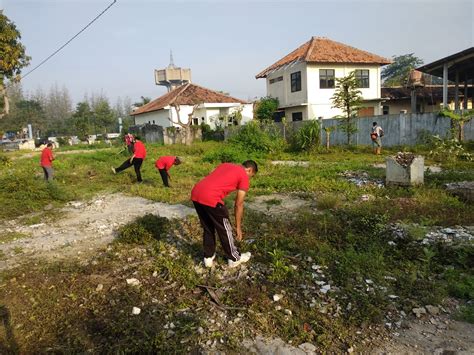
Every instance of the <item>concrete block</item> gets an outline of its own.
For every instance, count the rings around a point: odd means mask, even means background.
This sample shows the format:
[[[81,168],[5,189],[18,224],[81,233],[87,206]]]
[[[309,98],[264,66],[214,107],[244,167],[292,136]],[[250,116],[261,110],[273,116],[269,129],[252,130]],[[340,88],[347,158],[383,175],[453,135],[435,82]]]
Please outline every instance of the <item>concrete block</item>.
[[[416,156],[411,164],[406,167],[402,166],[396,161],[395,157],[387,157],[386,162],[386,185],[392,185],[407,186],[420,185],[424,184],[424,157],[420,156]]]

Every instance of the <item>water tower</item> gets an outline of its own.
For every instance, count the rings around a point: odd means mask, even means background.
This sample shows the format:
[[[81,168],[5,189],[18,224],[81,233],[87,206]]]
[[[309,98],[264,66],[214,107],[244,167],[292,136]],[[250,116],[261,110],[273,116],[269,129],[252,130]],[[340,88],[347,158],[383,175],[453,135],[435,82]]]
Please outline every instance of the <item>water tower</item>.
[[[155,81],[156,85],[160,85],[165,86],[168,90],[168,92],[180,86],[191,82],[191,69],[187,68],[182,68],[174,66],[172,51],[170,54],[170,63],[167,68],[159,70],[155,70]]]

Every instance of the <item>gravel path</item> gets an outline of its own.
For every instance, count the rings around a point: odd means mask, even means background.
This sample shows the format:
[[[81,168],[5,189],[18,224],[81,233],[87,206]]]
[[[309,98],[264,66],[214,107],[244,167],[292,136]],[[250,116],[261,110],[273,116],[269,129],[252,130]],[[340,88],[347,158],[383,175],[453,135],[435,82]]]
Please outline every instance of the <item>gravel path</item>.
[[[0,269],[11,268],[27,258],[36,257],[45,257],[54,259],[68,257],[72,255],[79,255],[105,245],[113,240],[114,234],[118,227],[148,213],[159,215],[168,218],[182,218],[195,213],[194,209],[181,205],[171,205],[163,203],[154,202],[143,198],[126,196],[121,194],[110,194],[97,197],[90,201],[85,202],[79,201],[71,202],[60,211],[66,215],[58,220],[50,224],[42,223],[34,225],[22,225],[16,220],[4,222],[0,229],[6,233],[17,232],[28,236],[13,241],[0,244],[0,250],[3,255],[0,261]]]

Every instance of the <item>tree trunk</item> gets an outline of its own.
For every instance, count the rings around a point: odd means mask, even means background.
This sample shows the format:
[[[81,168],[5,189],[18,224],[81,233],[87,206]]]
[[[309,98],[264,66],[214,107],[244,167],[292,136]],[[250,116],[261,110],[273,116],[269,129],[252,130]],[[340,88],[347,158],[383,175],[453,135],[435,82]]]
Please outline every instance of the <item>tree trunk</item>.
[[[458,131],[459,137],[459,141],[462,142],[464,141],[464,123],[465,123],[464,121],[460,121],[459,124],[459,133]]]
[[[329,152],[330,144],[330,131],[326,131],[326,148]]]
[[[192,145],[194,138],[192,127],[189,125],[185,127],[185,145],[189,146]]]
[[[5,86],[2,84],[0,84],[0,96],[3,97],[4,105],[2,112],[0,112],[0,119],[9,114],[9,101],[6,90]]]

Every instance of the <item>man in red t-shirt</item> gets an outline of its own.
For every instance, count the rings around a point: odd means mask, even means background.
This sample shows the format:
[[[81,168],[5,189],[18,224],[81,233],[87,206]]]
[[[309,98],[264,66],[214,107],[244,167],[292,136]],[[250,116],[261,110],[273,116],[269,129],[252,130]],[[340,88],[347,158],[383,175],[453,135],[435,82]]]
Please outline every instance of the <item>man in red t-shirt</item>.
[[[52,162],[54,158],[52,150],[53,149],[53,145],[52,143],[48,143],[47,145],[42,151],[41,155],[40,164],[42,168],[44,173],[44,177],[46,181],[51,181],[53,178],[53,173]]]
[[[111,167],[114,174],[122,171],[128,168],[133,165],[134,167],[138,182],[141,183],[142,179],[140,169],[143,162],[146,156],[146,149],[144,144],[140,141],[138,137],[133,137],[132,141],[134,149],[133,154],[131,158],[126,160],[120,167],[116,168]]]
[[[180,165],[182,161],[178,158],[180,157],[172,156],[161,156],[155,163],[155,167],[158,169],[165,187],[169,187],[168,179],[172,180],[171,179],[171,177],[168,172],[170,168],[174,165]]]
[[[242,241],[242,230],[241,228],[245,195],[249,188],[249,179],[257,173],[258,169],[257,164],[251,160],[247,160],[241,165],[226,163],[221,164],[209,175],[196,184],[191,193],[192,200],[204,231],[203,237],[204,255],[204,263],[206,267],[212,267],[215,256],[216,244],[214,232],[217,231],[221,244],[228,259],[228,263],[230,267],[234,267],[248,261],[251,255],[250,252],[240,254],[234,244],[234,239],[232,231],[232,227],[229,220],[229,213],[224,203],[223,199],[231,192],[237,190],[235,202],[235,210],[236,240]]]

